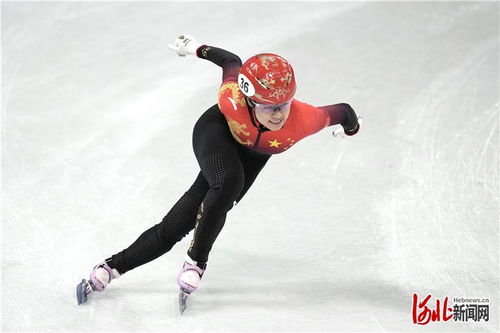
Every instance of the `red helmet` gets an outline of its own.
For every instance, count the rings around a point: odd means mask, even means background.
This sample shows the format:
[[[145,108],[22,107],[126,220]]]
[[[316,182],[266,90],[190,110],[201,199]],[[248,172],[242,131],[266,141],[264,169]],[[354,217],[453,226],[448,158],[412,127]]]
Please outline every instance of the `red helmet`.
[[[262,53],[249,58],[242,66],[238,77],[238,84],[243,94],[256,102],[262,104],[279,104],[292,99],[296,90],[296,85],[294,72],[290,64],[283,58],[275,54],[267,53]]]

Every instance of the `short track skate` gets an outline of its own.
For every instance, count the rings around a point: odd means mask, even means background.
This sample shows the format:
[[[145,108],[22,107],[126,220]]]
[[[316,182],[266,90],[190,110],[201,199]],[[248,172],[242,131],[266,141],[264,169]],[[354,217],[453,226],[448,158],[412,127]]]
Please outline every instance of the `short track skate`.
[[[179,309],[181,316],[187,308],[187,299],[190,294],[188,291],[181,288],[179,294]]]
[[[78,305],[79,305],[86,302],[87,300],[87,295],[93,292],[94,290],[91,281],[88,281],[84,279],[82,279],[82,281],[77,285],[76,290],[76,294]]]

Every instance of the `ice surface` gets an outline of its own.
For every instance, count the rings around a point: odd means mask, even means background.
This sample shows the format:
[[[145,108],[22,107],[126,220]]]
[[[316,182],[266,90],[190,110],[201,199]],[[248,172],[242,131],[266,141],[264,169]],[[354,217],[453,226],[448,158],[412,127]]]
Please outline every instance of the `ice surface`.
[[[499,279],[499,2],[383,2],[323,3],[71,2],[2,2],[2,331],[218,331],[498,331]],[[299,86],[296,98],[318,106],[348,101],[366,121],[358,136],[342,140],[332,138],[329,128],[306,139],[289,152],[273,157],[243,201],[232,211],[210,257],[209,268],[184,317],[178,316],[176,278],[191,236],[185,238],[170,253],[119,278],[102,294],[93,294],[86,305],[76,306],[75,287],[97,262],[129,245],[142,231],[159,222],[199,172],[191,148],[191,129],[198,116],[214,103],[222,72],[217,66],[197,58],[179,58],[166,47],[179,33],[190,33],[203,42],[231,50],[244,59],[264,50],[284,55],[294,66]],[[490,299],[490,321],[478,323],[440,322],[421,327],[411,321],[411,294]]]

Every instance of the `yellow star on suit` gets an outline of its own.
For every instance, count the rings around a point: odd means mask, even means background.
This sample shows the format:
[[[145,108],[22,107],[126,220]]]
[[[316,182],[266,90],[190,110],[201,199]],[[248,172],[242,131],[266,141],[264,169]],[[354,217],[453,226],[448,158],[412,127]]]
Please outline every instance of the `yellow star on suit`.
[[[268,141],[270,145],[268,146],[272,147],[276,147],[279,148],[279,145],[283,143],[279,142],[275,139],[274,141]]]

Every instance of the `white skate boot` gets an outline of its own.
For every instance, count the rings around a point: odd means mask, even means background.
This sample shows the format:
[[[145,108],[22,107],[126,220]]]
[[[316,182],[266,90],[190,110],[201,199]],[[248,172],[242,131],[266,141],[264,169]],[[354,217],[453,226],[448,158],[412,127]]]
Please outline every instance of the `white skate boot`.
[[[179,303],[180,311],[181,315],[185,310],[187,306],[186,301],[188,296],[192,293],[197,289],[199,285],[204,272],[206,268],[206,264],[199,264],[186,255],[185,261],[181,270],[177,278],[177,282],[180,288],[179,299]]]
[[[81,283],[77,285],[77,291],[76,289],[77,297],[78,305],[79,305],[87,301],[87,295],[95,291],[100,292],[104,291],[107,285],[114,279],[120,277],[119,273],[116,269],[112,269],[105,260],[95,266],[90,274],[90,278],[87,282],[84,278]]]

